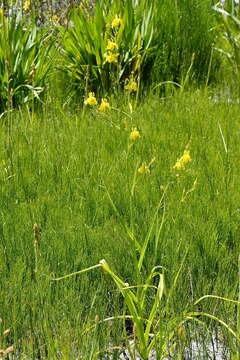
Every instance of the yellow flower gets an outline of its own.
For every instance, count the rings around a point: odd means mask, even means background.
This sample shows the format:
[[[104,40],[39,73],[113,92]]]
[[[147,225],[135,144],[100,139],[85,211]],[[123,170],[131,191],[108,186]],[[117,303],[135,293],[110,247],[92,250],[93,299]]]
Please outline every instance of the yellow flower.
[[[97,105],[97,102],[94,92],[90,92],[88,95],[88,97],[84,102],[85,105],[89,105],[94,106],[92,105]]]
[[[179,170],[184,170],[185,168],[185,164],[186,164],[192,161],[192,160],[190,156],[190,151],[188,150],[184,150],[184,152],[181,158],[177,160],[174,166],[173,167],[174,169]]]
[[[117,43],[114,42],[109,40],[107,46],[107,50],[111,50],[118,49],[118,47]]]
[[[99,107],[99,111],[104,112],[107,110],[110,110],[111,108],[109,102],[106,101],[106,99],[102,99],[101,103]]]
[[[31,2],[31,0],[25,0],[24,4],[23,5],[23,10],[26,11],[30,8]]]
[[[192,161],[192,160],[190,156],[190,151],[188,150],[184,150],[184,153],[182,157],[181,156],[181,161],[185,164]]]
[[[139,132],[136,127],[134,128],[132,128],[132,130],[130,134],[129,139],[134,141],[140,138],[141,138],[141,136]]]
[[[119,55],[118,53],[115,54],[110,52],[110,53],[104,55],[106,58],[106,62],[112,63],[113,62],[117,62],[117,59]]]
[[[59,16],[55,14],[55,16],[54,14],[51,18],[52,22],[58,23],[60,19],[60,17]]]
[[[135,80],[131,80],[128,84],[125,85],[125,89],[131,91],[135,91],[135,93],[138,89],[137,82]]]
[[[122,19],[118,16],[116,15],[112,22],[111,26],[114,28],[115,27],[117,27],[121,25],[122,23]]]
[[[149,174],[150,172],[149,165],[148,167],[144,161],[140,167],[139,166],[138,173],[141,174]]]
[[[177,160],[174,166],[173,167],[174,169],[179,170],[184,170],[185,168],[184,163],[180,160],[182,159],[177,159]]]

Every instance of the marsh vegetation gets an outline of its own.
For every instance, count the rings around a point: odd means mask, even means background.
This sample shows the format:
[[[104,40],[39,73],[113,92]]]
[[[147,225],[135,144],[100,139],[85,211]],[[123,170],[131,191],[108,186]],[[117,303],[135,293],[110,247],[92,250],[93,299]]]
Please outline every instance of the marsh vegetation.
[[[153,1],[141,0],[47,2],[17,1],[0,2],[0,287],[0,359],[122,359],[125,355],[132,359],[215,359],[219,353],[222,359],[240,359],[239,278],[240,170],[240,113],[239,108],[240,86],[240,7],[237,1],[214,2],[210,0]]]

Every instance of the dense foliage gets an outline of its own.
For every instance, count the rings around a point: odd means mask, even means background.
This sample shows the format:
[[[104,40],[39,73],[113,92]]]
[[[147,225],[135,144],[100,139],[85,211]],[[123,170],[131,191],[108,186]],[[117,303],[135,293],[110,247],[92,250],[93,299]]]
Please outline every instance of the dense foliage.
[[[77,94],[87,95],[90,90],[103,96],[124,89],[129,83],[136,82],[140,94],[148,89],[158,88],[164,94],[172,83],[172,90],[177,87],[185,88],[191,84],[215,84],[219,78],[219,70],[224,59],[224,53],[231,60],[235,73],[239,73],[238,37],[234,34],[233,24],[238,30],[238,5],[224,8],[219,3],[213,8],[212,0],[204,0],[200,2],[194,0],[174,1],[165,0],[160,2],[145,0],[88,1],[64,3],[52,3],[52,8],[47,2],[42,5],[26,0],[25,2],[13,1],[0,8],[0,25],[1,29],[0,52],[1,56],[0,61],[1,84],[0,89],[1,100],[0,104],[2,111],[7,107],[31,100],[42,92],[42,96],[48,92],[53,78],[60,80],[54,85],[63,88],[70,98]]]

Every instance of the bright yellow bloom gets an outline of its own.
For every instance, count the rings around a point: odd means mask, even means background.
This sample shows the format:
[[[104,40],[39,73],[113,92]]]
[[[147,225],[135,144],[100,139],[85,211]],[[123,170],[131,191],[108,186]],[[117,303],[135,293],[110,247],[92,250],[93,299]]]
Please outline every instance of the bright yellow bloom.
[[[192,161],[192,160],[190,156],[190,151],[188,150],[184,150],[184,153],[182,157],[181,156],[181,161],[185,164]]]
[[[97,102],[94,92],[90,92],[88,95],[88,97],[84,102],[85,105],[89,105],[94,106],[92,105],[97,105]]]
[[[98,109],[100,110],[98,111],[105,112],[106,110],[110,110],[111,108],[109,102],[106,101],[106,99],[102,99],[101,103]]]
[[[177,160],[174,166],[173,167],[174,169],[179,170],[184,170],[185,168],[184,163],[180,160],[182,159],[177,159]]]
[[[135,80],[131,80],[128,84],[125,85],[125,89],[131,91],[135,91],[135,93],[138,89],[137,82]]]
[[[118,49],[118,47],[117,43],[114,42],[109,40],[107,46],[107,50],[111,50]]]
[[[181,158],[177,160],[174,166],[173,167],[174,169],[179,170],[184,170],[185,168],[185,164],[186,164],[192,161],[192,160],[190,156],[190,151],[188,150],[184,150],[184,152]]]
[[[138,173],[141,174],[150,174],[150,172],[149,165],[148,167],[144,161],[140,167],[139,166]]]
[[[117,62],[117,59],[119,55],[118,53],[115,54],[110,52],[110,53],[104,55],[106,58],[106,62],[112,63],[113,62]]]
[[[26,11],[30,8],[31,2],[31,0],[25,0],[24,4],[23,5],[23,10]]]
[[[117,27],[121,25],[122,23],[122,19],[118,16],[116,15],[112,22],[111,26],[114,28],[115,27]]]
[[[134,128],[132,128],[132,130],[130,134],[129,139],[134,141],[140,138],[141,138],[141,136],[139,132],[136,127]]]

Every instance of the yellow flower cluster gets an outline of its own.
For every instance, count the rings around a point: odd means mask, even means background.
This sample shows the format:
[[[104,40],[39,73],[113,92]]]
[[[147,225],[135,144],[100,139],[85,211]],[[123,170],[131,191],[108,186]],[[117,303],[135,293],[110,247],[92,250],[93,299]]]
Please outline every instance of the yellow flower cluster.
[[[106,58],[106,62],[113,63],[113,62],[117,62],[117,60],[119,55],[118,53],[114,53],[110,52],[104,55]]]
[[[184,152],[181,158],[177,159],[177,160],[174,166],[173,167],[174,169],[179,170],[183,170],[185,169],[185,165],[193,160],[191,159],[190,155],[190,151],[188,150],[184,150]]]
[[[59,16],[55,14],[55,16],[54,14],[51,18],[52,22],[57,23],[60,21],[60,17]]]
[[[110,63],[117,63],[118,61],[119,53],[115,52],[118,50],[118,45],[116,41],[116,37],[117,33],[115,31],[114,34],[114,38],[108,40],[106,47],[106,48],[108,52],[103,56],[106,58],[105,63],[107,62]],[[107,24],[107,28],[109,29],[110,27],[114,28],[118,28],[122,23],[122,19],[117,15],[116,14],[114,19],[113,19],[111,24]]]
[[[85,105],[89,105],[92,106],[97,105],[97,102],[94,92],[89,92],[88,97],[84,102]]]
[[[98,109],[100,112],[105,112],[106,110],[110,110],[111,108],[109,102],[108,103],[106,99],[102,99],[101,103]]]
[[[107,49],[108,50],[110,50],[111,51],[116,49],[117,51],[118,47],[118,46],[116,42],[108,40]]]
[[[115,18],[113,20],[111,24],[112,28],[119,27],[122,23],[122,19],[117,15],[115,15]]]
[[[125,89],[131,91],[136,92],[138,89],[137,82],[133,79],[132,79],[125,85]]]
[[[31,0],[25,0],[24,4],[23,5],[23,10],[26,11],[30,8],[31,2]]]
[[[139,166],[138,173],[143,175],[146,174],[150,174],[150,169],[148,165],[147,166],[145,162],[144,161],[140,167]]]
[[[88,97],[85,99],[84,104],[84,105],[88,105],[93,106],[98,105],[97,99],[96,98],[94,92],[89,92]],[[106,99],[102,99],[98,109],[100,112],[104,112],[111,109],[111,107],[109,103]]]
[[[141,138],[141,136],[139,132],[135,126],[134,129],[133,127],[129,137],[130,140],[134,141],[140,138]]]

